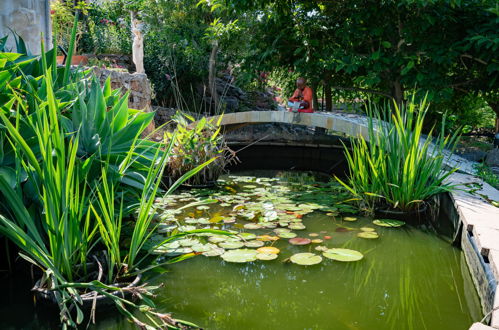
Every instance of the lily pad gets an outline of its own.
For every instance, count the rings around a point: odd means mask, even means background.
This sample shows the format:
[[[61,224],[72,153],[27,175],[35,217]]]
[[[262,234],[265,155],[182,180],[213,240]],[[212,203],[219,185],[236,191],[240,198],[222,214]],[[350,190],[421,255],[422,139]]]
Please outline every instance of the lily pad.
[[[322,261],[322,257],[313,253],[297,253],[290,257],[290,261],[296,264],[301,265],[313,265],[318,264]]]
[[[313,239],[312,238],[311,243],[318,244],[323,243],[323,240],[321,239]]]
[[[257,236],[256,240],[264,242],[273,241],[275,241],[279,239],[279,237],[267,235],[259,235],[261,236]]]
[[[293,230],[302,230],[306,229],[306,226],[301,223],[292,223],[294,224],[290,224],[288,227]]]
[[[334,248],[323,252],[323,256],[327,258],[339,261],[347,262],[351,262],[360,260],[363,258],[363,254],[357,251],[349,249],[335,248]]]
[[[375,219],[374,221],[373,219],[373,224],[384,227],[400,227],[404,225],[405,225],[405,223],[404,221],[388,219]]]
[[[221,257],[224,261],[228,262],[237,263],[242,263],[255,261],[257,259],[256,255],[258,254],[255,250],[249,249],[236,249],[234,250],[226,251],[225,253],[221,255]]]
[[[261,247],[264,245],[264,242],[256,240],[252,240],[244,243],[244,246],[252,248],[256,248]]]
[[[257,259],[260,260],[266,260],[264,261],[274,260],[278,258],[278,256],[277,254],[269,253],[258,253],[256,256]]]
[[[343,217],[343,221],[353,222],[359,220],[355,217]]]
[[[269,246],[267,247],[261,247],[256,250],[258,253],[271,254],[277,254],[281,251],[278,248]]]
[[[196,209],[199,210],[206,210],[210,209],[210,207],[206,205],[200,205],[202,206],[197,206]]]
[[[304,238],[296,237],[294,238],[290,238],[288,242],[293,245],[307,245],[311,243],[311,240],[307,238]]]
[[[290,232],[284,232],[277,235],[281,238],[289,239],[287,238],[294,238],[298,235],[296,233]]]
[[[320,235],[317,233],[309,233],[309,235],[307,236],[313,237],[317,237]]]
[[[256,237],[256,235],[252,233],[240,233],[239,236],[243,239],[248,240],[255,239]]]
[[[379,237],[379,235],[375,232],[361,232],[357,234],[357,237],[368,239],[375,239]]]
[[[364,232],[374,232],[375,230],[374,228],[368,227],[361,227],[360,230]]]
[[[219,256],[225,253],[225,249],[218,247],[214,247],[210,250],[202,253],[204,256],[211,257]]]
[[[225,249],[238,249],[244,246],[244,243],[240,241],[225,241],[227,242],[222,242],[218,244],[219,246]]]
[[[262,228],[263,227],[259,224],[253,223],[248,223],[244,225],[244,228],[247,229],[254,230]]]
[[[316,249],[314,250],[323,252],[329,250],[329,248],[325,246],[318,246],[314,248]]]

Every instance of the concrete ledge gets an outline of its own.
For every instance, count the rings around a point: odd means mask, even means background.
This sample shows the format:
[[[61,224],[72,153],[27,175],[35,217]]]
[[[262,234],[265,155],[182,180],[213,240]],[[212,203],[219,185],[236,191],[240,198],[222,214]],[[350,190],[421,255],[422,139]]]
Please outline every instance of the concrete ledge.
[[[295,113],[286,111],[248,111],[246,112],[228,113],[223,116],[221,123],[222,126],[228,125],[241,124],[276,123],[281,123],[306,126],[318,127],[342,133],[354,137],[362,136],[364,139],[369,140],[367,129],[367,116],[338,112]],[[473,166],[475,162],[470,162],[456,155],[449,154],[445,161],[447,166],[452,167],[457,167],[459,171],[468,174],[474,174]]]
[[[448,180],[452,183],[458,184],[460,189],[450,194],[452,202],[462,224],[461,246],[475,285],[481,300],[482,310],[485,315],[490,314],[490,327],[476,322],[470,329],[499,329],[499,291],[497,287],[499,280],[499,209],[491,204],[490,200],[499,201],[499,192],[489,185],[478,178],[471,175],[453,173]]]

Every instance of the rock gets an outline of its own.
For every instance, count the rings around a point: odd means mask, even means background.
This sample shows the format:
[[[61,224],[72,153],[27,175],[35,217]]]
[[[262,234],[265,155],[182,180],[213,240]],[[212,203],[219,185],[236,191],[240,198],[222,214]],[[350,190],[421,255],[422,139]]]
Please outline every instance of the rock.
[[[239,102],[237,98],[235,97],[226,97],[222,100],[225,104],[225,112],[236,112],[239,108]]]
[[[495,148],[488,152],[485,162],[489,167],[493,168],[494,167],[499,167],[499,148]]]
[[[487,156],[487,152],[477,149],[467,149],[469,150],[464,150],[458,153],[461,157],[470,161],[480,162],[484,160]]]

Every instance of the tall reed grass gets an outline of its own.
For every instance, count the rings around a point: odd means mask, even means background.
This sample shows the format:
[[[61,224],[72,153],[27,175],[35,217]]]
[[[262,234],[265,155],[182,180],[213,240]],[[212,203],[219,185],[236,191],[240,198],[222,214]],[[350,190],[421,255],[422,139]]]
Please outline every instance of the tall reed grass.
[[[426,136],[423,134],[424,122],[428,107],[426,98],[418,103],[413,96],[407,103],[399,106],[397,103],[381,105],[373,103],[368,103],[368,140],[361,136],[351,139],[351,148],[345,147],[345,154],[349,169],[349,175],[346,181],[336,179],[349,190],[367,212],[372,213],[375,208],[389,208],[405,211],[416,210],[432,196],[456,188],[446,180],[457,168],[446,168],[445,159],[449,157],[454,149],[459,135],[458,131],[449,136],[445,136],[445,119],[435,137],[435,128],[431,129]]]

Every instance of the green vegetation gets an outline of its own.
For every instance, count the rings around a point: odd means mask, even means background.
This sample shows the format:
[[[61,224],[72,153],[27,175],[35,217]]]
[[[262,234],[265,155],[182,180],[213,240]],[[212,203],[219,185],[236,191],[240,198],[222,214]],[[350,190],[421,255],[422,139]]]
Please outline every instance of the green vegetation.
[[[488,166],[484,163],[480,163],[482,164],[477,165],[475,169],[476,169],[476,175],[492,186],[497,189],[499,189],[499,176],[492,171],[489,166]]]
[[[450,137],[445,137],[445,127],[443,123],[436,138],[432,137],[433,129],[426,138],[422,133],[425,116],[428,110],[428,105],[425,100],[417,104],[414,99],[406,104],[399,106],[395,103],[391,106],[379,107],[375,104],[369,104],[368,131],[368,137],[351,138],[351,151],[345,146],[345,152],[349,168],[349,179],[345,182],[338,179],[359,201],[362,208],[371,214],[375,208],[391,208],[405,211],[416,210],[432,196],[442,192],[449,191],[454,187],[445,180],[457,169],[445,171],[444,164],[445,158],[451,155],[458,136],[458,130]]]
[[[188,255],[157,264],[144,245],[155,231],[153,202],[158,192],[163,172],[170,158],[175,136],[158,143],[142,139],[141,136],[154,115],[127,108],[128,94],[121,96],[119,91],[111,89],[109,79],[102,87],[89,72],[73,70],[67,64],[63,69],[56,66],[56,52],[50,51],[37,57],[22,53],[0,53],[0,92],[2,99],[0,106],[0,132],[1,152],[0,190],[4,200],[0,212],[0,232],[18,247],[21,256],[43,272],[36,289],[47,293],[59,304],[61,321],[64,327],[75,327],[85,319],[81,294],[91,292],[104,296],[114,302],[117,309],[139,326],[170,327],[178,322],[154,311],[154,304],[148,297],[155,288],[143,285],[123,289],[116,286],[151,268],[185,259]],[[213,160],[209,160],[182,173],[165,193],[169,194]],[[126,291],[142,299],[142,306],[114,293]],[[74,49],[77,28],[74,25],[69,49]],[[147,319],[146,323],[132,314],[132,310],[141,311]],[[134,226],[128,235],[123,230],[126,222]],[[190,234],[189,232],[164,238],[168,241]],[[19,38],[18,48],[25,52],[24,42]],[[93,273],[98,266],[98,274]]]

